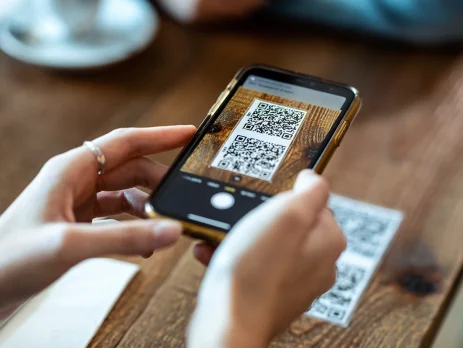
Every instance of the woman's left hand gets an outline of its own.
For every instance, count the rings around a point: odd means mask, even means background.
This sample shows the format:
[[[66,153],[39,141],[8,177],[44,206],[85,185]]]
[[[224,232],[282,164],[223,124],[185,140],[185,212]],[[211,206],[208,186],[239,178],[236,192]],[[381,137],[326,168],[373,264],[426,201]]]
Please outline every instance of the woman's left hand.
[[[135,187],[140,186],[152,189],[156,187],[167,170],[166,166],[150,160],[144,156],[177,148],[185,145],[196,131],[194,126],[174,126],[142,129],[118,129],[93,141],[105,155],[105,174],[98,175],[99,166],[94,154],[87,147],[82,146],[55,157],[48,161],[34,180],[0,218],[0,312],[15,308],[20,303],[48,286],[71,267],[85,259],[111,254],[138,255],[149,257],[154,250],[173,244],[181,234],[181,224],[169,221],[129,221],[118,224],[90,224],[93,218],[124,213],[142,217],[147,194]]]

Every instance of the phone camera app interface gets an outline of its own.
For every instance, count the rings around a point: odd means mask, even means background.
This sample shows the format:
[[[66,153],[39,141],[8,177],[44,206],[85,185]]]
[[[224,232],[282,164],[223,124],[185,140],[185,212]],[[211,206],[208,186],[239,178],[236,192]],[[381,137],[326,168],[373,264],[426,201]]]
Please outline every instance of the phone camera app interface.
[[[308,88],[250,75],[231,98],[194,150],[180,166],[180,170],[173,174],[168,189],[160,192],[159,200],[163,202],[163,209],[182,219],[227,231],[244,215],[276,193],[290,189],[300,171],[313,165],[328,134],[339,117],[346,98]],[[190,197],[179,202],[171,197]]]

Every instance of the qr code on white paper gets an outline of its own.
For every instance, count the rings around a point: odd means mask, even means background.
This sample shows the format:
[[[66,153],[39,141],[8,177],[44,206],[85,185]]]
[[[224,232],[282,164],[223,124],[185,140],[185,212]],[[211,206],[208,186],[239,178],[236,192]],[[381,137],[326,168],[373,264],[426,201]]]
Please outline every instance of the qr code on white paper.
[[[294,109],[271,103],[262,101],[259,101],[257,106],[248,117],[243,127],[246,130],[277,137],[288,140],[292,139],[295,135],[299,126],[303,120],[306,113],[305,111]]]
[[[354,294],[355,294],[362,290],[361,287],[365,280],[366,270],[361,267],[341,262],[337,264],[338,270],[336,282],[332,289],[319,298],[312,306],[312,307],[308,314],[316,315],[320,318],[331,320],[336,322],[343,321],[347,316],[348,311],[354,300]]]
[[[357,201],[344,197],[333,195],[330,200],[329,204],[347,240],[347,248],[338,260],[337,264],[338,272],[336,282],[332,288],[313,303],[307,315],[342,326],[347,327],[362,296],[369,284],[387,249],[394,237],[404,216],[401,212]]]
[[[265,180],[270,181],[284,159],[289,148],[306,116],[306,111],[288,107],[270,102],[255,99],[217,154],[210,166]]]
[[[331,205],[331,209],[335,212],[336,219],[342,228],[348,243],[348,248],[350,252],[357,253],[366,258],[373,258],[381,252],[388,236],[386,234],[389,221],[386,217],[383,218],[375,215],[370,212],[358,211],[357,210],[334,204]]]
[[[332,289],[321,297],[324,300],[329,301],[333,305],[339,306],[345,308],[351,304],[352,300],[351,294],[356,292],[356,290],[363,279],[366,273],[365,269],[354,265],[350,265],[346,263],[341,262],[337,264],[337,279],[335,284]]]

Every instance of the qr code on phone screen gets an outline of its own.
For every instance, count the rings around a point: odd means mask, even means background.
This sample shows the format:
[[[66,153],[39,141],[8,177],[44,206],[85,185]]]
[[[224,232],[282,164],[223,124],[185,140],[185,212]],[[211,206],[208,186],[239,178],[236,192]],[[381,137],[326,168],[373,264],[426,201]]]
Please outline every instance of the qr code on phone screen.
[[[257,106],[247,119],[246,123],[244,124],[243,129],[267,135],[280,137],[286,140],[291,140],[297,132],[299,126],[303,120],[306,113],[304,111],[286,107],[268,102],[259,101]]]
[[[285,146],[246,137],[242,135],[237,135],[231,145],[225,149],[225,152],[222,158],[218,164],[219,168],[228,170],[263,179],[268,179],[278,164],[279,160],[286,150]]]
[[[214,159],[211,166],[264,180],[269,182],[283,160],[305,117],[308,112],[273,103],[255,99]]]

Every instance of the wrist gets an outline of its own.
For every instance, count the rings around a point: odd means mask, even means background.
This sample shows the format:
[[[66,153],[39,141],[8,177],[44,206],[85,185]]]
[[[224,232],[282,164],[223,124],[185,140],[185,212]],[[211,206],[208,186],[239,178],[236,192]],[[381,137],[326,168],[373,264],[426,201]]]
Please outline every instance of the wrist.
[[[236,290],[230,270],[221,265],[220,259],[216,259],[214,264],[210,267],[203,280],[197,299],[197,306],[191,321],[188,334],[188,348],[267,348],[273,336],[267,322],[267,318],[262,318],[258,315],[263,311],[255,311],[255,305],[247,301],[242,291]]]
[[[240,322],[220,312],[217,307],[207,308],[197,308],[196,312],[191,321],[188,334],[188,348],[264,348],[268,347],[269,342],[265,337],[252,328],[243,328]]]
[[[224,338],[225,343],[224,347],[229,348],[237,347],[244,348],[266,348],[270,343],[265,337],[257,332],[253,332],[252,328],[243,329],[239,323],[232,323],[227,329],[225,333]]]

